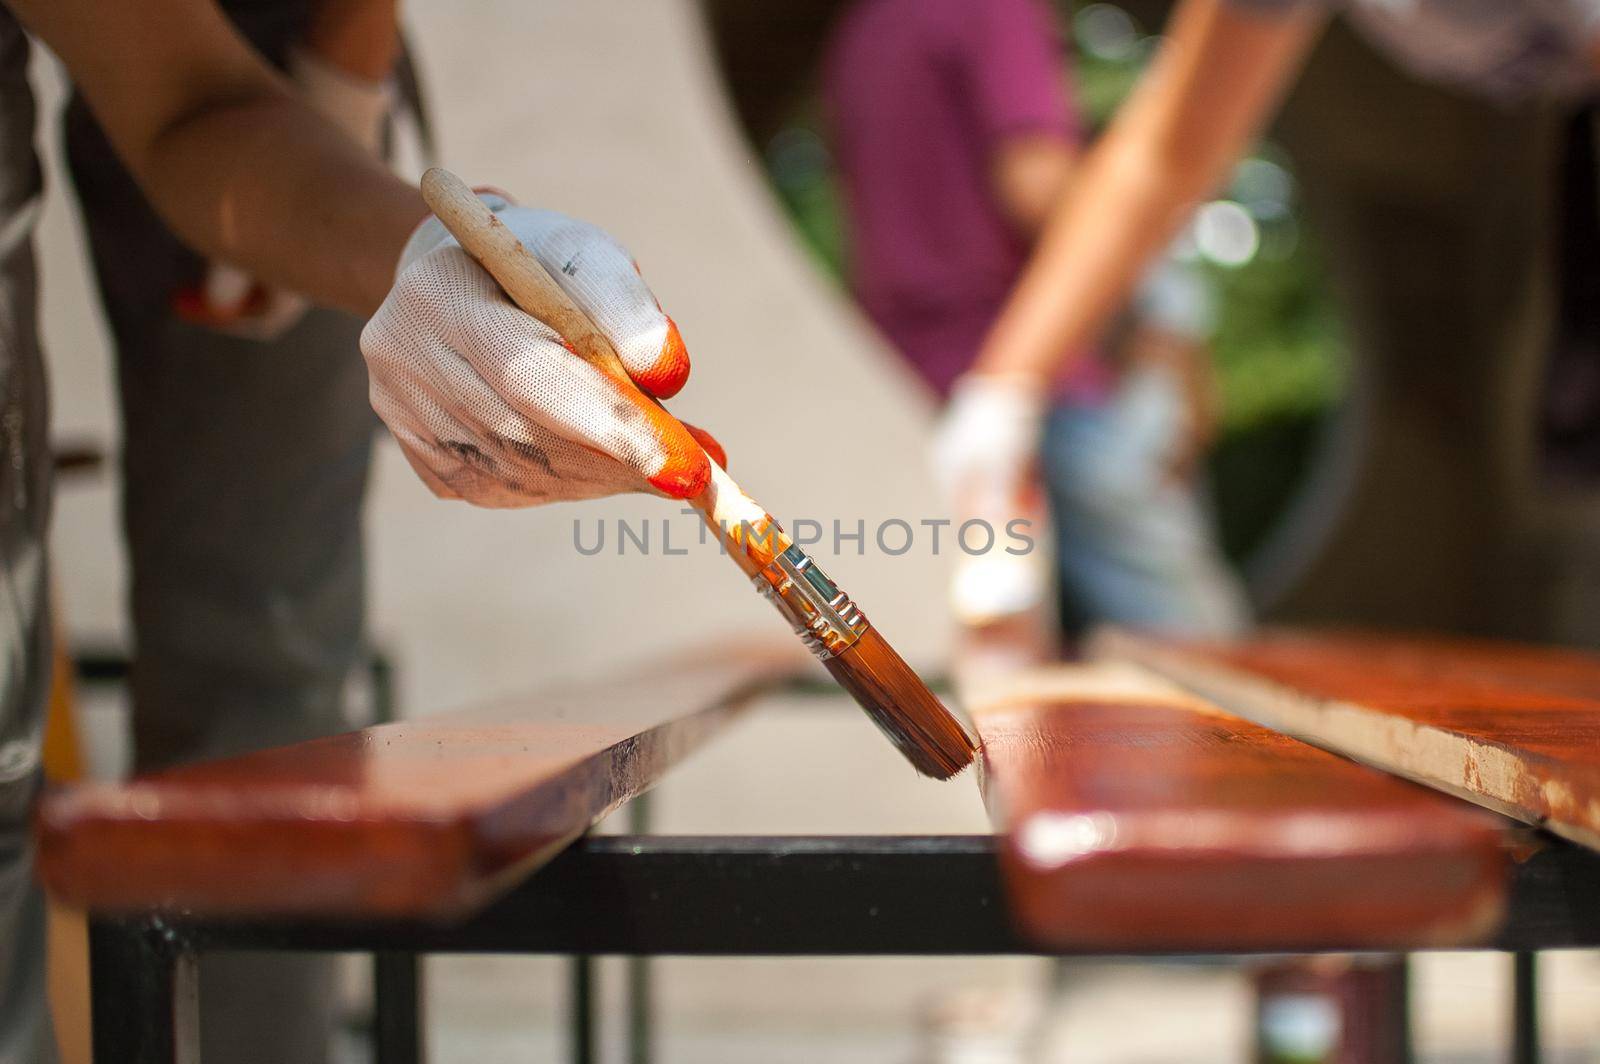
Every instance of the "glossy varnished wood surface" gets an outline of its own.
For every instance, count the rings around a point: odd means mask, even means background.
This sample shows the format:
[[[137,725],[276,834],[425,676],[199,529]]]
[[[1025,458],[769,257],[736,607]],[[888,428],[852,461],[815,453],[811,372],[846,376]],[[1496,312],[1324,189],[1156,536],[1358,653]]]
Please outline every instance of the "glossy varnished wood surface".
[[[1136,669],[1061,666],[1019,675],[968,702],[982,741],[983,793],[997,831],[1003,834],[1002,870],[1011,907],[1022,934],[1051,948],[1117,950],[1423,947],[1482,942],[1503,920],[1507,886],[1506,821],[1232,716]]]
[[[171,910],[201,915],[415,917],[450,917],[483,903],[516,877],[526,873],[714,735],[759,691],[806,668],[803,656],[785,649],[724,653],[697,663],[647,671],[599,686],[573,687],[477,709],[380,726],[330,738],[179,769],[118,785],[78,785],[52,791],[41,803],[37,827],[40,872],[54,896],[74,906],[100,912]]]
[[[1111,631],[1096,639],[1095,654],[1141,661],[1247,717],[1546,828],[1600,850],[1600,658],[1574,651],[1486,641],[1363,633],[1280,631],[1229,644],[1184,643]]]

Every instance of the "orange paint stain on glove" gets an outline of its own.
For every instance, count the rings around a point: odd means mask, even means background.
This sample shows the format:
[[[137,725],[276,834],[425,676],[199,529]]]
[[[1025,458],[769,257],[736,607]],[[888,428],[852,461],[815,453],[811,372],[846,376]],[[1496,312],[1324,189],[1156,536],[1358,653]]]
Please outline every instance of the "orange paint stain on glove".
[[[682,388],[688,379],[690,368],[689,355],[678,328],[669,315],[667,319],[667,334],[654,365],[632,376],[636,383],[646,392],[660,399],[670,398]]]
[[[683,425],[716,464],[726,470],[727,466],[727,458],[726,451],[720,443],[711,433],[685,421]]]
[[[698,495],[706,489],[710,480],[710,465],[706,453],[696,444],[691,453],[677,453],[669,450],[667,462],[657,474],[648,478],[649,485],[669,496],[678,499],[687,499]]]
[[[646,479],[653,488],[673,498],[686,499],[699,495],[709,485],[711,473],[710,460],[726,468],[726,451],[709,432],[676,420],[657,400],[670,397],[682,388],[689,375],[689,358],[686,346],[674,321],[667,316],[668,330],[656,363],[643,373],[629,375],[628,382],[617,382],[648,422],[651,432],[660,443],[665,456],[662,468]]]
[[[635,389],[629,388],[630,397],[648,423],[650,432],[660,444],[665,460],[659,470],[646,478],[653,488],[674,498],[690,498],[705,490],[710,480],[711,471],[707,453],[695,432],[672,416],[667,410]]]

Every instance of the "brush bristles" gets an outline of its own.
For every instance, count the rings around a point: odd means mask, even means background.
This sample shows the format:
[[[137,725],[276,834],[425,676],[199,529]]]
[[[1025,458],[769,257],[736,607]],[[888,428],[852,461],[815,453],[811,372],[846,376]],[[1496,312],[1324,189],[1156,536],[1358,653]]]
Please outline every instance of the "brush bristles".
[[[975,745],[960,721],[952,715],[899,655],[875,629],[869,628],[851,647],[824,663],[841,686],[848,690],[876,724],[921,774],[938,779],[949,779],[974,760]]]

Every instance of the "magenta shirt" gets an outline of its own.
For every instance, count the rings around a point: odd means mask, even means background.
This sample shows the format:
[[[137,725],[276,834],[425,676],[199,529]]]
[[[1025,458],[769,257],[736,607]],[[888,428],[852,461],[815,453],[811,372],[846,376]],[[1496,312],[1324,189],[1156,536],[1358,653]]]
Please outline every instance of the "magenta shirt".
[[[849,215],[852,284],[866,312],[935,390],[945,396],[956,377],[969,366],[1026,260],[1028,249],[994,203],[990,174],[992,151],[1008,135],[1042,133],[1075,140],[1082,131],[1067,90],[1067,60],[1050,10],[1042,0],[858,0],[833,33],[824,62],[824,96]],[[1073,377],[1101,375],[1086,361]]]

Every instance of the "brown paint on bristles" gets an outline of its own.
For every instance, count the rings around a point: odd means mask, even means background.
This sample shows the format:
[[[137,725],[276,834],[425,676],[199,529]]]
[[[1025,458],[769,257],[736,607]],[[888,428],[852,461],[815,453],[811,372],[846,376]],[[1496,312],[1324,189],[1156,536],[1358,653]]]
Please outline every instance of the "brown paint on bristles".
[[[553,328],[573,353],[608,374],[652,416],[679,426],[655,398],[638,390],[609,341],[544,268],[458,177],[438,167],[425,172],[420,186],[429,207],[467,252],[483,266],[522,310]],[[825,658],[824,665],[919,772],[937,779],[949,779],[975,758],[973,739],[883,637],[871,626],[840,654]],[[703,484],[691,491],[680,491],[732,547],[728,553],[751,577],[758,574],[792,542],[770,515],[750,527],[720,527],[706,493],[712,491]],[[710,477],[709,457],[704,464]]]
[[[880,729],[921,774],[941,780],[954,776],[974,760],[976,744],[958,719],[943,704],[876,629],[869,627],[851,647],[823,663],[841,686],[850,693]]]

